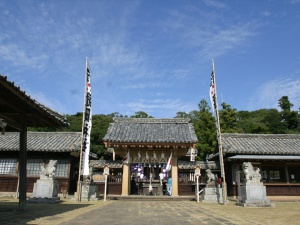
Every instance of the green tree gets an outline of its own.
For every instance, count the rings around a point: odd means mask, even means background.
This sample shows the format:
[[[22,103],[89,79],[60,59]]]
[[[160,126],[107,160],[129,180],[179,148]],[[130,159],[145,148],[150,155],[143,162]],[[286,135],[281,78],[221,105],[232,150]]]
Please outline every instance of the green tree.
[[[227,104],[224,102],[222,102],[221,107],[222,105],[222,109],[219,112],[219,113],[221,132],[226,133],[237,133],[238,131],[238,124],[237,115],[237,111],[235,108],[231,108],[231,105]]]
[[[175,118],[190,118],[189,114],[185,112],[179,111],[178,113],[177,111]]]
[[[277,109],[259,109],[261,110],[249,111],[241,111],[237,112],[238,128],[240,133],[249,133],[264,134],[269,133],[273,134],[286,133],[285,128],[283,123],[282,122],[281,115],[278,111]]]
[[[196,159],[197,160],[205,160],[206,156],[214,152],[217,142],[215,119],[210,111],[210,108],[207,103],[206,100],[202,99],[198,105],[199,109],[199,111],[192,111],[193,119],[192,119],[195,129],[196,134],[199,142],[196,145],[199,155]]]
[[[105,115],[101,114],[97,114],[92,116],[92,122],[91,137],[90,139],[91,143],[90,150],[91,152],[97,154],[98,158],[102,157],[106,160],[112,156],[108,155],[107,151],[102,141],[102,140],[106,133],[110,123],[113,122],[113,117],[115,117],[115,113],[113,114]],[[70,124],[69,128],[65,129],[65,131],[74,132],[82,132],[82,127],[83,113],[78,113],[74,115],[67,115],[67,120]]]
[[[299,124],[299,115],[297,111],[292,111],[291,109],[294,105],[290,102],[288,96],[282,96],[278,101],[278,106],[282,109],[281,114],[282,119],[285,124],[286,128],[289,130],[295,130],[298,128]]]
[[[268,130],[267,126],[262,122],[263,117],[258,113],[246,111],[239,111],[238,113],[237,111],[237,116],[238,126],[239,132],[244,133],[266,133]]]
[[[101,157],[107,159],[111,158],[111,155],[108,154],[103,142],[102,141],[103,138],[107,132],[109,125],[109,124],[113,122],[113,117],[101,114],[97,114],[99,115],[93,115],[92,122],[91,142],[91,152],[96,153],[100,159]]]
[[[70,125],[66,130],[66,131],[73,132],[81,132],[82,130],[83,114],[82,112],[79,112],[74,115],[66,115],[67,121]]]
[[[132,115],[131,118],[153,118],[153,117],[148,115],[146,112],[142,111],[137,111],[139,112],[135,112],[135,115]]]

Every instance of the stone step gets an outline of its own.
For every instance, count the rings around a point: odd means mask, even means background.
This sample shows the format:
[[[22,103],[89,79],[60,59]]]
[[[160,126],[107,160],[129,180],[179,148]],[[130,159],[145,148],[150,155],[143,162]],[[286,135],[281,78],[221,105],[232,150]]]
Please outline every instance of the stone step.
[[[194,196],[159,196],[141,195],[131,195],[127,196],[113,195],[109,195],[108,194],[107,199],[112,200],[132,201],[196,201],[196,197]],[[200,200],[201,202],[201,197]]]

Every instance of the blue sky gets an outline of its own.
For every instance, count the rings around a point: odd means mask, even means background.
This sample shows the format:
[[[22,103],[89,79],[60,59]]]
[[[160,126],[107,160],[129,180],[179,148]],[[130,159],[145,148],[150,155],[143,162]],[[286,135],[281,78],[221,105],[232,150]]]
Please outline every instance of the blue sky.
[[[300,0],[230,0],[226,1],[192,0],[57,0],[46,1],[40,0],[0,0],[0,74],[6,76],[34,99],[63,114],[75,114],[83,111],[85,64],[85,60],[87,56],[91,68],[92,102],[93,114],[109,114],[115,112],[130,116],[139,111],[143,111],[156,118],[173,118],[178,111],[190,112],[197,109],[201,99],[206,99],[209,103],[209,88],[212,65],[210,60],[214,59],[219,103],[225,102],[238,110],[254,110],[264,108],[277,108],[278,99],[283,95],[287,95],[297,111],[300,105]]]

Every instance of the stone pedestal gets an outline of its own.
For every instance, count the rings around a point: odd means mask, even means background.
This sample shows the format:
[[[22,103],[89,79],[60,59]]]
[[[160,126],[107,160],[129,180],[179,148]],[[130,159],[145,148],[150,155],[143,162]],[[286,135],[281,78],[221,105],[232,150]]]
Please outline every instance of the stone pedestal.
[[[100,198],[98,198],[98,193],[97,186],[92,184],[82,184],[81,191],[81,201],[96,201]],[[72,200],[78,200],[78,196],[76,191]]]
[[[218,187],[205,187],[203,190],[203,198],[202,202],[209,203],[223,203],[223,195],[222,188]]]
[[[275,205],[268,200],[266,194],[266,187],[262,185],[264,184],[261,182],[244,182],[242,187],[241,188],[241,198],[238,202],[237,205],[245,207],[274,207]]]
[[[34,185],[33,192],[32,196],[29,198],[28,202],[35,203],[53,203],[60,202],[60,198],[58,196],[58,185],[56,180],[50,179],[39,179]]]

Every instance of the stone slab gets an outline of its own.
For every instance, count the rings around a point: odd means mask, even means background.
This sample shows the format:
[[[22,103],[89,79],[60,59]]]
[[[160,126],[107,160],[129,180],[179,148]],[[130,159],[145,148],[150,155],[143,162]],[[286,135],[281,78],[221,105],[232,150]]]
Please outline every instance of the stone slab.
[[[261,182],[255,182],[251,183],[247,182],[249,183],[244,183],[242,187],[241,188],[241,195],[242,199],[240,199],[236,205],[242,206],[245,207],[273,207],[276,206],[267,199],[266,191],[266,187],[262,185],[264,184]]]
[[[98,195],[97,186],[93,185],[84,185],[86,184],[82,185],[81,190],[81,201],[95,201],[99,200]],[[72,197],[72,200],[78,200],[77,193],[76,191],[73,199]]]
[[[267,200],[266,191],[266,187],[261,184],[263,183],[250,183],[252,184],[247,184],[242,186],[241,189],[241,193],[243,201],[244,200],[260,200],[262,201]]]
[[[203,198],[202,202],[209,203],[222,203],[223,201],[223,195],[222,188],[218,188],[214,187],[215,188],[209,187],[207,187],[203,189]]]
[[[57,181],[50,179],[39,179],[34,185],[33,191],[32,198],[50,198],[57,197],[58,191],[58,186]]]

